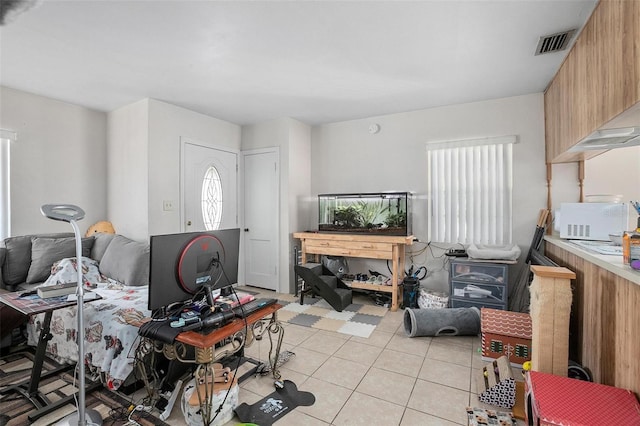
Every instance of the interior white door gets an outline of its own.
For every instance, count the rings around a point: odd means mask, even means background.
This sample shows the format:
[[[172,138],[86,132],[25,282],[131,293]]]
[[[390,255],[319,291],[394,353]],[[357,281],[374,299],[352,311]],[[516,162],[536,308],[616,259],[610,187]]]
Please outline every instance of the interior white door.
[[[183,146],[183,164],[182,171],[184,184],[183,189],[183,225],[182,230],[186,232],[234,228],[238,227],[238,193],[237,174],[238,154],[193,143],[185,142]]]
[[[279,158],[277,150],[243,152],[244,168],[244,215],[245,283],[257,287],[278,291],[279,271],[279,249],[278,245],[279,225]]]

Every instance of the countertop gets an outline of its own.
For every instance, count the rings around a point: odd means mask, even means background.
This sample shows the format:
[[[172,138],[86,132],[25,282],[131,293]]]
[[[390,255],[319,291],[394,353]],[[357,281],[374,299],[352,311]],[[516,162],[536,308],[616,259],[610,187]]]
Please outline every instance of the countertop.
[[[571,243],[571,240],[562,239],[556,236],[544,236],[544,239],[547,244],[552,244],[584,259],[606,270],[616,274],[640,286],[640,272],[633,269],[628,265],[623,264],[621,255],[603,255],[588,250]]]

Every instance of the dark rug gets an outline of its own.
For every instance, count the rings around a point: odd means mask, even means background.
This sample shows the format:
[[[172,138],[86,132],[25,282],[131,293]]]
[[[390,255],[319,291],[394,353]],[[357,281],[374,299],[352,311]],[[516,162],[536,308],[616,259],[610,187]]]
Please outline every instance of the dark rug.
[[[247,422],[263,426],[270,426],[292,410],[299,406],[309,406],[315,404],[315,397],[312,393],[298,390],[296,385],[292,381],[284,380],[283,387],[270,394],[259,401],[251,405],[244,403],[240,404],[235,410],[237,417],[243,422]]]
[[[104,426],[123,425],[129,421],[129,415],[142,426],[170,426],[157,417],[160,413],[153,411],[149,413],[142,411],[136,411],[131,414],[128,407],[140,404],[145,405],[140,401],[134,401],[102,387],[87,394],[85,400],[87,408],[95,409],[101,414]],[[35,407],[27,400],[18,394],[11,393],[3,396],[0,400],[0,426],[19,426],[28,425],[41,426],[52,425],[69,414],[77,410],[73,400],[57,410],[38,419],[33,423],[29,421],[28,415],[35,411]],[[23,380],[29,380],[33,363],[31,354],[25,353],[17,353],[0,358],[0,389]],[[76,389],[73,384],[73,378],[70,371],[46,379],[41,381],[39,389],[46,395],[49,400],[54,401],[72,393]],[[57,368],[59,364],[50,359],[46,359],[42,372]]]

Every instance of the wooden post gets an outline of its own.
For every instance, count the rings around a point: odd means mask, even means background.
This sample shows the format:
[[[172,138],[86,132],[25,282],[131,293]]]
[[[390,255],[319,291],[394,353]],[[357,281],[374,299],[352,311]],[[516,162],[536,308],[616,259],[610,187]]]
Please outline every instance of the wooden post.
[[[551,189],[552,179],[552,164],[547,162],[546,167],[547,194],[547,209],[550,213],[547,218],[546,234],[551,235],[552,233],[552,201]]]
[[[532,370],[566,377],[568,373],[569,324],[571,309],[572,296],[570,280],[576,278],[575,273],[567,268],[532,265],[531,269],[534,275],[530,288],[530,310],[532,325]]]
[[[585,167],[584,160],[582,160],[578,162],[578,172],[579,194],[579,202],[582,203],[584,202],[584,183]]]

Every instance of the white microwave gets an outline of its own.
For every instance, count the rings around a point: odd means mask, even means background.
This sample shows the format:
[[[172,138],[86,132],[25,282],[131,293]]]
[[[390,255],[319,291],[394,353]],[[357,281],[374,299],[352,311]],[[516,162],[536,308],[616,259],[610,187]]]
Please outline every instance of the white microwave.
[[[621,233],[628,227],[629,209],[628,204],[624,203],[561,203],[559,223],[560,237],[568,239],[595,240],[610,241],[609,234]]]

